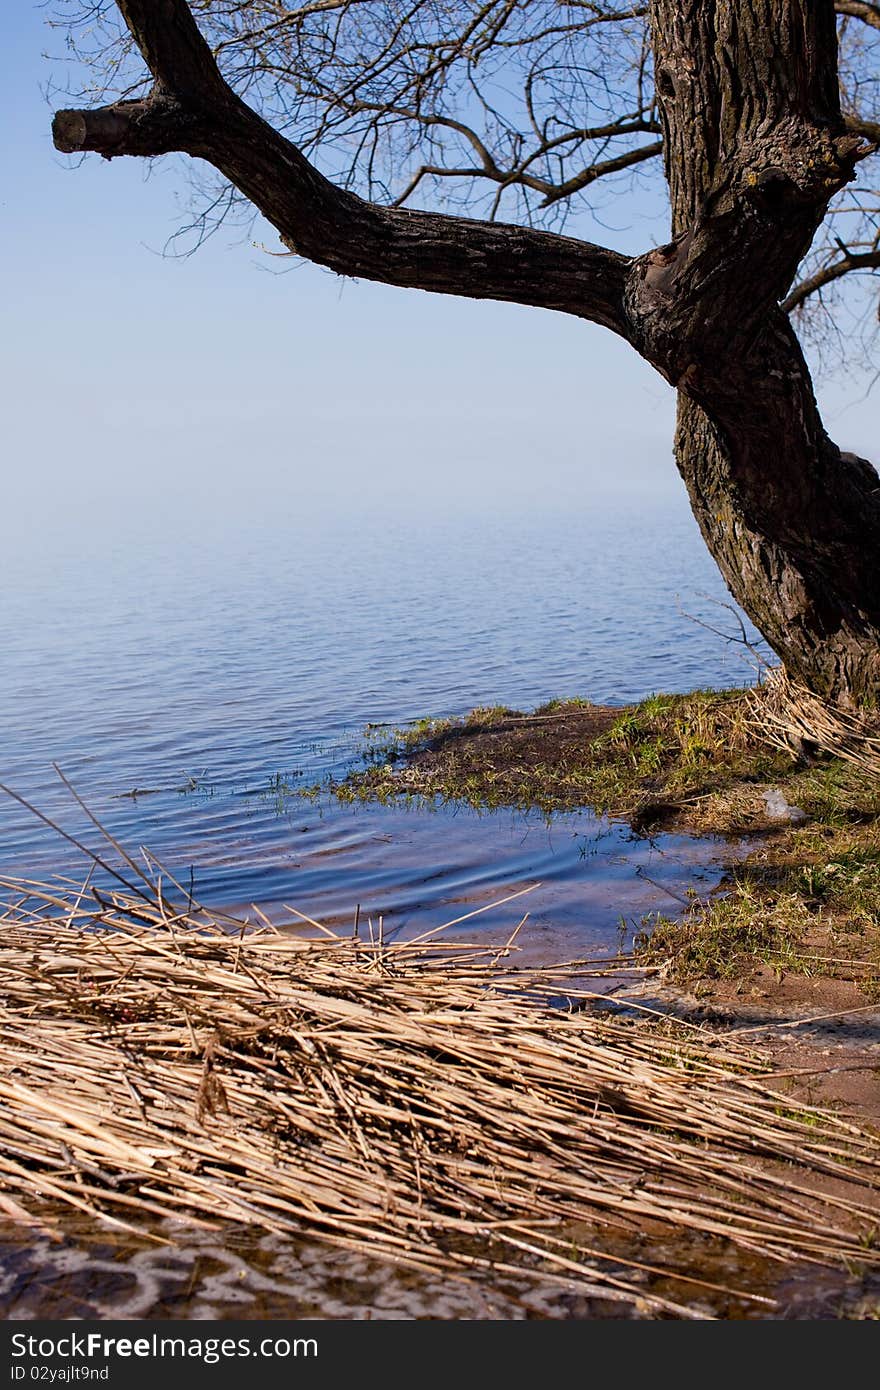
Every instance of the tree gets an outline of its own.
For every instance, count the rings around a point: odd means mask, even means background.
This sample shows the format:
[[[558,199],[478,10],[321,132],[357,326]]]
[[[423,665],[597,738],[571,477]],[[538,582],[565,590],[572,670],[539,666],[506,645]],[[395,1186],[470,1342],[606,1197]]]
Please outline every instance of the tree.
[[[880,47],[880,5],[851,0],[653,0],[647,5],[558,0],[228,0],[117,0],[124,28],[105,30],[112,5],[86,3],[92,60],[107,96],[113,78],[119,98],[99,108],[57,111],[52,129],[58,150],[152,157],[174,151],[208,162],[231,191],[202,209],[202,226],[240,194],[273,223],[287,249],[344,275],[453,294],[543,306],[594,321],[623,337],[678,390],[675,456],[705,541],[734,596],[795,678],[823,698],[850,706],[880,699],[880,479],[870,463],[838,449],[823,428],[793,315],[809,325],[809,305],[829,306],[828,294],[848,276],[880,269],[877,199],[861,181],[880,145],[874,60]],[[561,217],[603,180],[640,177],[661,155],[671,210],[671,240],[634,258],[564,233]],[[436,208],[444,189],[452,203],[470,203],[482,218]],[[131,74],[138,51],[149,72],[148,88]],[[497,220],[512,198],[519,222]],[[412,210],[412,198],[427,196],[431,208]]]

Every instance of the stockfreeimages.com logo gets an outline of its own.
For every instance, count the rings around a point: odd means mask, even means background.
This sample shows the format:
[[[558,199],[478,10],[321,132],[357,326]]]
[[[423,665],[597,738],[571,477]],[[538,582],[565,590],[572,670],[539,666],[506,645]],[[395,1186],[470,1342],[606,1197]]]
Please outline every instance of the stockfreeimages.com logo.
[[[318,1340],[311,1338],[227,1338],[163,1337],[156,1333],[136,1338],[107,1336],[101,1333],[67,1334],[54,1338],[15,1333],[12,1339],[12,1380],[36,1379],[57,1380],[106,1378],[106,1368],[76,1364],[88,1359],[109,1361],[118,1358],[199,1360],[208,1365],[237,1358],[261,1358],[318,1357]],[[44,1363],[60,1358],[72,1363],[53,1372]],[[18,1364],[23,1357],[34,1364]]]

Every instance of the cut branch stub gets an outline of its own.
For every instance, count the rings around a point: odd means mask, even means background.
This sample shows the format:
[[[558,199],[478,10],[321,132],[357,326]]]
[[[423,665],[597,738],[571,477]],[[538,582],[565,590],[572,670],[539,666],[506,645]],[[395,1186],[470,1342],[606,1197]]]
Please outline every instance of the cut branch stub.
[[[248,107],[224,82],[184,0],[125,0],[119,7],[156,81],[152,95],[143,101],[121,102],[95,111],[59,111],[54,126],[56,145],[65,152],[93,151],[109,157],[122,154],[146,156],[178,151],[207,160],[244,194],[277,229],[283,242],[293,251],[343,275],[474,298],[489,298],[559,310],[597,322],[621,334],[627,333],[622,300],[629,259],[606,248],[548,232],[466,218],[377,206],[333,185],[305,157],[299,149]]]
[[[145,99],[118,102],[109,106],[92,110],[59,110],[53,118],[52,130],[55,147],[64,153],[98,152],[107,159],[119,155],[135,155],[150,157],[177,151],[191,151],[203,135],[201,123],[183,109],[179,103],[162,92],[155,91]]]

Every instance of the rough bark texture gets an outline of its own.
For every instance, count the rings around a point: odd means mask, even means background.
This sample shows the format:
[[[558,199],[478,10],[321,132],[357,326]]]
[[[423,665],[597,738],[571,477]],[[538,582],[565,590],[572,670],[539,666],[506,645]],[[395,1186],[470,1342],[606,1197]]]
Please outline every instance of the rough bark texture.
[[[794,675],[822,696],[852,703],[880,691],[880,480],[869,463],[840,453],[823,430],[805,361],[791,327],[778,307],[833,193],[849,178],[856,146],[844,127],[839,109],[833,5],[816,0],[752,0],[749,4],[706,0],[653,0],[651,21],[673,217],[673,243],[642,260],[627,294],[633,341],[680,389],[676,457],[704,538],[735,597]]]
[[[144,155],[180,150],[209,161],[257,205],[291,249],[345,275],[477,298],[495,298],[561,310],[600,323],[625,337],[680,391],[676,457],[704,537],[734,595],[794,675],[822,696],[850,703],[880,696],[880,581],[875,559],[880,541],[880,479],[868,463],[840,453],[824,433],[802,352],[779,306],[833,194],[850,178],[861,140],[844,127],[839,107],[834,0],[652,0],[651,28],[673,222],[671,243],[632,262],[605,248],[526,228],[377,206],[336,188],[228,88],[184,0],[117,0],[156,82],[150,97],[92,111],[61,111],[54,120],[55,143],[61,150]]]
[[[565,311],[600,323],[618,333],[625,332],[621,300],[628,260],[607,248],[523,227],[375,205],[334,186],[315,169],[294,145],[265,122],[228,88],[184,0],[118,0],[120,9],[156,81],[150,97],[90,111],[59,110],[52,124],[56,147],[65,152],[97,151],[106,157],[161,154],[176,150],[207,160],[244,193],[277,229],[288,249],[344,275],[437,292],[508,301]]]

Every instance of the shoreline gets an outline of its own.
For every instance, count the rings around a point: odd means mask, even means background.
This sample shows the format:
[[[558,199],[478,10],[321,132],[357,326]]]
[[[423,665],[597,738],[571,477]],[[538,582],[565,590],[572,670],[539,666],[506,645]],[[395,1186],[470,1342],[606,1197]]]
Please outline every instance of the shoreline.
[[[17,1227],[47,1240],[70,1241],[54,1203],[88,1214],[82,1257],[110,1218],[125,1241],[120,1257],[138,1259],[131,1241],[154,1239],[157,1218],[202,1222],[206,1200],[222,1246],[238,1221],[260,1230],[398,1263],[383,1287],[404,1298],[406,1267],[473,1281],[474,1308],[533,1289],[536,1317],[819,1317],[873,1319],[880,1315],[877,1232],[880,1113],[880,786],[830,757],[769,748],[756,731],[747,692],[699,692],[617,709],[560,701],[531,714],[496,709],[417,728],[371,749],[368,768],[332,790],[341,800],[440,797],[483,804],[566,808],[590,786],[604,813],[648,839],[659,827],[730,838],[729,880],[676,915],[645,918],[635,957],[534,968],[485,944],[334,937],[294,940],[266,921],[230,935],[228,924],[172,911],[165,896],[94,892],[95,902],[28,881],[11,901],[4,958],[11,1122],[20,1159],[0,1185],[0,1207]],[[628,976],[622,990],[596,998],[601,978]],[[814,1231],[833,1234],[815,1262]],[[763,1252],[771,1230],[789,1233]],[[462,1186],[450,1208],[449,1183]]]
[[[529,713],[502,707],[475,710],[460,720],[424,720],[371,746],[367,768],[328,788],[340,800],[382,801],[436,799],[474,806],[566,811],[586,803],[645,837],[659,830],[726,839],[738,851],[729,855],[720,887],[674,916],[657,913],[644,920],[635,958],[659,967],[662,984],[646,986],[673,1014],[732,1030],[748,1028],[777,1056],[790,1092],[848,1108],[861,1122],[880,1127],[880,778],[815,748],[805,757],[803,742],[787,749],[766,739],[754,691],[738,689],[652,697],[636,705],[610,708],[580,700],[555,700]]]
[[[708,1023],[595,1007],[594,983],[610,973],[606,961],[532,970],[484,945],[290,938],[267,924],[230,935],[227,924],[169,914],[166,898],[114,894],[101,905],[30,883],[7,921],[2,984],[5,1126],[12,1154],[0,1175],[0,1242],[5,1216],[31,1243],[56,1244],[62,1264],[44,1269],[31,1295],[64,1298],[64,1263],[86,1276],[96,1243],[117,1232],[116,1266],[129,1278],[139,1267],[143,1242],[171,1240],[184,1284],[190,1256],[195,1263],[178,1316],[186,1316],[195,1284],[200,1232],[220,1250],[235,1250],[243,1223],[256,1246],[271,1236],[296,1307],[295,1266],[317,1246],[376,1261],[375,1297],[406,1302],[411,1269],[438,1282],[464,1280],[473,1297],[449,1316],[492,1316],[491,1305],[539,1318],[871,1318],[878,1314],[880,1163],[874,1132],[779,1087],[788,1074],[759,1046]],[[339,1295],[330,1288],[324,1316],[339,1316]]]

